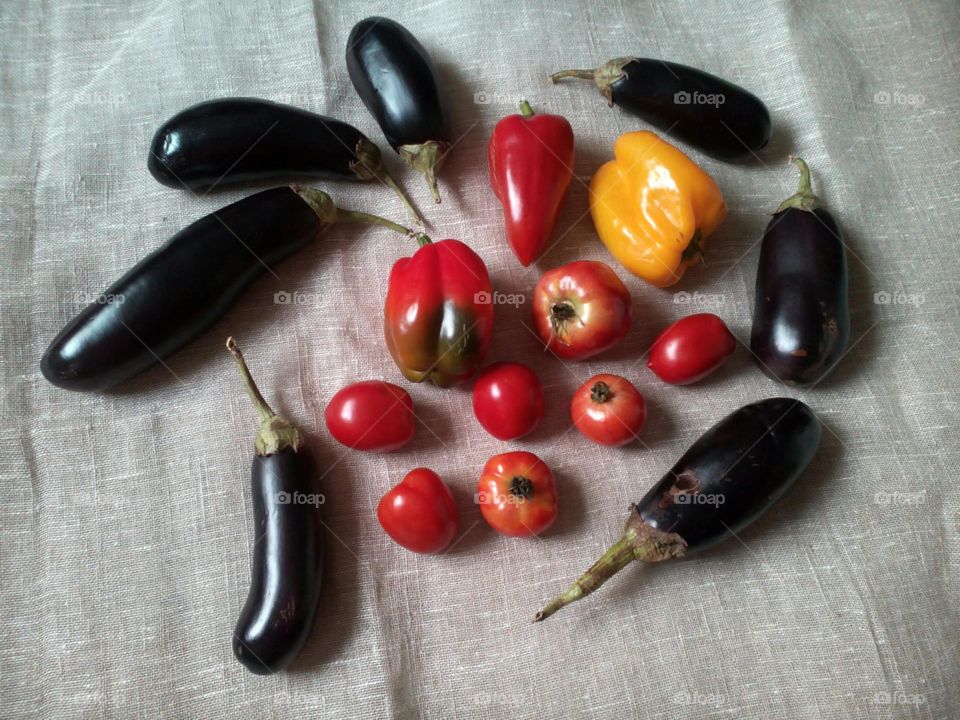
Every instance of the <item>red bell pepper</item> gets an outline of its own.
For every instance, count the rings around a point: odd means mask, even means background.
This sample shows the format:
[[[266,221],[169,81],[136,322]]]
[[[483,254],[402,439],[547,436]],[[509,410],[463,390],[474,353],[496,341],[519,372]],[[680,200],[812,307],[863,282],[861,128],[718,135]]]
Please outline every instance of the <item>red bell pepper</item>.
[[[503,206],[507,238],[518,260],[525,266],[536,260],[546,249],[573,174],[574,140],[572,128],[566,119],[557,115],[535,115],[528,102],[524,100],[520,103],[521,114],[504,117],[496,126],[487,147],[491,188]]]
[[[385,306],[385,338],[392,357],[405,377],[416,383],[429,378],[438,387],[447,387],[468,379],[482,364],[490,342],[493,320],[492,288],[487,269],[481,258],[464,243],[453,239],[432,242],[422,234],[418,239],[421,246],[412,257],[399,259],[391,269]]]

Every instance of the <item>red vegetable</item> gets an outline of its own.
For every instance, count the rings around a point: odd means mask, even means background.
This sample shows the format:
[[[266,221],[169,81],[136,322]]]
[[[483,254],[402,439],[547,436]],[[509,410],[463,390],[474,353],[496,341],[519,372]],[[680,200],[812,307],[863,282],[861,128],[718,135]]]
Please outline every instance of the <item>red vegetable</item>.
[[[398,260],[391,270],[385,306],[385,335],[388,348],[394,360],[406,378],[414,382],[430,379],[438,387],[447,387],[468,379],[482,364],[489,344],[493,321],[492,288],[486,266],[478,255],[464,243],[450,239],[434,243],[422,235],[418,239],[421,246],[412,257]]]
[[[357,450],[388,452],[397,449],[405,444],[413,437],[415,429],[412,398],[405,390],[393,384],[381,381],[362,381],[346,386],[334,395],[325,411],[325,420],[328,430],[338,442]]]
[[[459,530],[459,518],[452,494],[447,486],[434,471],[425,468],[418,468],[409,472],[402,481],[383,496],[378,504],[377,513],[378,519],[385,532],[397,543],[407,549],[419,553],[437,553],[448,547]]]
[[[574,140],[572,128],[566,119],[557,115],[535,115],[528,102],[524,100],[520,103],[521,114],[504,117],[495,128],[488,145],[488,158],[491,187],[504,208],[507,239],[521,264],[527,266],[538,258],[547,247],[573,174]]]
[[[688,316],[677,321],[662,332],[653,343],[647,365],[662,380],[670,384],[684,385],[696,382],[716,370],[734,352],[736,340],[721,318],[709,313]]]
[[[533,303],[533,319],[538,335],[547,348],[561,358],[579,360],[595,355],[608,349],[621,340],[629,331],[631,319],[631,299],[629,291],[613,270],[604,263],[595,261],[576,261],[546,272],[536,285]]]
[[[600,374],[591,378],[576,391],[571,402],[571,418],[574,424],[583,435],[597,443],[608,446],[619,446],[629,443],[642,431],[646,421],[646,406],[642,394],[627,379],[611,374]]]
[[[473,391],[473,407],[475,415],[480,423],[488,433],[501,440],[513,440],[528,434],[537,426],[543,417],[544,405],[543,393],[539,380],[533,371],[519,363],[502,362],[493,364],[484,370],[476,380]]]
[[[540,534],[554,522],[557,511],[557,498],[553,474],[545,463],[531,452],[515,451],[497,455],[490,458],[484,467],[478,484],[476,500],[487,523],[495,530],[505,535],[521,537]]]

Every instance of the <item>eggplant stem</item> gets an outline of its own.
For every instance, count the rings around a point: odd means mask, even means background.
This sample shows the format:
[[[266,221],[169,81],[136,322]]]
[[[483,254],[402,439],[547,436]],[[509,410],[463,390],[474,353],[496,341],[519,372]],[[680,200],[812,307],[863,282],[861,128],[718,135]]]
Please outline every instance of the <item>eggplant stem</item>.
[[[813,193],[810,170],[804,160],[790,154],[789,159],[799,168],[800,176],[796,193],[782,203],[774,213],[779,213],[791,208],[808,211],[814,211],[822,206],[820,199]]]
[[[595,69],[568,69],[551,74],[549,77],[550,83],[555,83],[559,80],[568,78],[572,78],[588,80],[594,80],[596,71]]]
[[[365,223],[383,226],[402,234],[412,237],[417,236],[413,230],[379,216],[360,211],[346,210],[341,208],[337,208],[335,222],[354,223]]]
[[[226,346],[233,357],[236,363],[242,378],[245,388],[260,416],[262,420],[266,420],[276,415],[263,396],[255,382],[243,355],[239,347],[234,338],[231,336],[227,338]]]
[[[404,191],[399,184],[385,168],[380,168],[380,171],[375,173],[374,176],[395,192],[401,200],[406,209],[412,216],[417,224],[424,225],[424,220],[409,197]]]

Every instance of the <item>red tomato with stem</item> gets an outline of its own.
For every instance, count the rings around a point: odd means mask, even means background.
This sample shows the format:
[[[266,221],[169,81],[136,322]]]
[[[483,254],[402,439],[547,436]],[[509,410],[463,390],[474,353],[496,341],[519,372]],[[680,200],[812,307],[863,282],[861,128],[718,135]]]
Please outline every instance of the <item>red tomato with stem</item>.
[[[625,285],[608,265],[597,261],[576,261],[551,270],[541,277],[534,291],[533,318],[536,331],[544,345],[561,359],[580,360],[601,353],[619,342],[629,331],[631,319],[631,296]]]
[[[500,440],[513,440],[530,433],[541,421],[544,411],[544,398],[542,388],[536,374],[525,365],[511,362],[499,362],[491,365],[482,372],[475,382],[472,399],[475,416],[487,432]]]
[[[381,527],[396,543],[409,550],[419,553],[437,553],[447,548],[459,531],[459,517],[453,496],[449,488],[434,471],[426,468],[418,468],[409,472],[402,481],[384,495],[378,504],[377,515]]]
[[[513,451],[491,457],[484,466],[478,485],[475,499],[485,520],[494,530],[509,536],[522,537],[540,534],[554,522],[557,512],[557,499],[554,476],[547,465],[533,453],[522,451]]]
[[[638,436],[646,422],[646,407],[644,398],[634,385],[622,377],[610,374],[600,374],[591,378],[576,391],[571,401],[571,419],[581,433],[598,444],[615,447],[627,444]]]
[[[336,393],[325,409],[325,420],[328,430],[338,442],[357,450],[387,452],[403,447],[413,436],[415,428],[412,398],[404,389],[387,382],[372,380],[350,384]]]
[[[670,384],[685,385],[699,381],[717,369],[733,353],[737,341],[722,319],[710,313],[702,313],[688,316],[677,321],[664,330],[656,339],[651,349],[647,365],[660,379]]]

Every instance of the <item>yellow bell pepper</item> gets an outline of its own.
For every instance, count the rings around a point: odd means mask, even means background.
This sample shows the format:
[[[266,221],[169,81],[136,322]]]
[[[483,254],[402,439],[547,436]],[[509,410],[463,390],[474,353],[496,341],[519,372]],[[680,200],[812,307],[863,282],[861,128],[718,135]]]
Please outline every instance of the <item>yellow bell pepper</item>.
[[[615,158],[601,166],[592,178],[590,185],[590,210],[597,233],[612,255],[629,271],[658,287],[667,287],[677,282],[688,266],[698,264],[706,239],[726,217],[726,207],[719,188],[712,178],[677,148],[647,130],[622,134],[613,145]]]

